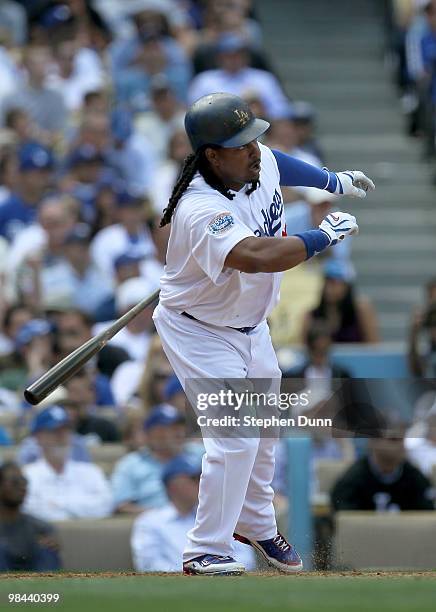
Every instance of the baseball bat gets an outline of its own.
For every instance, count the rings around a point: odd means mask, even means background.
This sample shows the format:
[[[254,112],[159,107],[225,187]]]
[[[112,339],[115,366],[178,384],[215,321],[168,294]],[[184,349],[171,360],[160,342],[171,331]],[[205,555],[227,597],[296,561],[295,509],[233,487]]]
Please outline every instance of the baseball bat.
[[[31,405],[36,405],[44,399],[61,384],[69,379],[78,371],[97,353],[106,345],[108,341],[138,314],[153,303],[159,296],[159,289],[152,294],[142,300],[117,320],[109,327],[87,341],[68,355],[39,378],[24,391],[24,397]]]

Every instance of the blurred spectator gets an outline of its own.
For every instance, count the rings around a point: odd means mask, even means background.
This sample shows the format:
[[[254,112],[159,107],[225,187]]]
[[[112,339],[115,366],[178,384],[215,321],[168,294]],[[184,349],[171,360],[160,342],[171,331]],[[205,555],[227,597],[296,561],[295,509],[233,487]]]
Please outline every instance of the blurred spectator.
[[[36,222],[25,228],[17,234],[12,243],[8,258],[8,278],[15,294],[22,297],[27,303],[44,308],[53,307],[57,305],[68,305],[73,298],[73,283],[71,267],[65,257],[64,245],[66,237],[72,230],[77,219],[77,203],[68,196],[50,196],[39,204]]]
[[[47,82],[50,89],[55,91],[62,96],[65,105],[70,112],[79,110],[83,103],[84,96],[88,93],[104,87],[104,69],[98,54],[92,49],[86,46],[79,46],[77,39],[61,39],[54,41],[53,52],[56,68],[55,72],[49,75]]]
[[[11,193],[11,192],[16,186],[18,171],[18,163],[15,149],[11,146],[4,146],[0,148],[0,205],[7,200]]]
[[[285,116],[289,113],[290,105],[279,83],[274,75],[266,71],[249,67],[249,59],[246,42],[241,36],[233,34],[224,34],[218,42],[218,54],[217,59],[218,69],[205,71],[196,76],[191,83],[189,89],[189,102],[192,103],[204,95],[222,91],[242,96],[248,91],[251,92],[255,91],[261,98],[268,116],[273,119]]]
[[[379,336],[375,311],[367,298],[355,297],[352,283],[353,273],[349,264],[334,259],[327,262],[324,269],[324,285],[318,306],[306,315],[303,330],[303,339],[305,338],[313,322],[320,320],[325,322],[328,326],[332,335],[333,342],[342,343],[364,343],[379,342]]]
[[[69,415],[73,427],[76,433],[86,438],[87,445],[104,443],[119,442],[121,439],[121,434],[115,423],[111,420],[99,416],[96,407],[96,391],[93,379],[85,369],[77,373],[69,380],[64,384],[68,395],[68,399],[63,404]]]
[[[436,278],[430,281],[427,285],[426,303],[423,307],[416,310],[414,314],[410,329],[409,338],[409,365],[412,372],[415,376],[427,378],[434,378],[436,375]],[[427,344],[422,354],[420,348],[421,338]]]
[[[297,152],[305,153],[316,159],[324,166],[324,156],[320,148],[316,135],[316,113],[314,108],[310,103],[303,101],[293,101],[292,106],[291,117],[295,132],[295,145]]]
[[[365,510],[388,511],[413,510],[434,510],[430,481],[421,472],[405,459],[404,434],[396,431],[383,438],[373,438],[368,441],[368,455],[356,461],[335,484],[331,493],[331,500],[334,510]]]
[[[152,190],[153,196],[153,206],[156,214],[161,217],[164,209],[168,204],[174,186],[180,173],[185,159],[191,152],[190,144],[184,129],[179,128],[172,133],[169,140],[167,155],[164,161],[158,166],[155,175],[154,182],[154,186]]]
[[[128,453],[138,451],[146,444],[146,435],[144,429],[144,419],[142,414],[135,410],[127,414],[126,418],[123,420],[122,435],[122,442]]]
[[[86,313],[76,309],[70,309],[56,314],[56,335],[57,359],[61,359],[72,352],[92,337],[92,321]],[[124,349],[107,343],[98,353],[96,363],[98,370],[104,375],[110,378],[115,370],[121,363],[129,358],[128,354]]]
[[[132,360],[143,361],[146,357],[149,347],[151,337],[154,327],[152,319],[153,305],[143,310],[115,335],[108,343],[123,348]],[[157,288],[157,284],[141,277],[128,279],[117,288],[116,295],[116,302],[117,316],[121,316],[140,301],[154,292]],[[94,327],[95,333],[107,327],[107,322]]]
[[[130,252],[128,251],[116,257],[113,263],[115,288],[119,286],[128,279],[140,277],[141,273],[140,263],[143,261],[143,257],[134,251]],[[93,317],[96,322],[103,322],[116,319],[117,315],[115,297],[113,292],[101,302],[93,314]]]
[[[194,53],[193,60],[195,73],[216,68],[216,44],[223,34],[233,33],[240,36],[245,40],[250,53],[250,65],[255,68],[268,70],[268,65],[261,48],[262,40],[262,31],[260,25],[253,19],[248,16],[251,8],[251,0],[206,0],[204,4],[203,19],[203,27],[198,33],[198,44]]]
[[[12,108],[22,108],[42,131],[47,132],[53,136],[59,135],[67,128],[67,110],[61,94],[48,88],[46,84],[46,80],[52,59],[48,47],[44,46],[30,46],[25,48],[23,63],[28,77],[9,95],[4,98],[2,106],[3,115]]]
[[[112,474],[112,488],[117,511],[121,513],[138,514],[149,508],[159,508],[167,502],[167,495],[161,480],[162,471],[167,463],[183,451],[194,461],[200,462],[201,448],[197,445],[186,446],[184,419],[174,407],[167,405],[161,405],[154,408],[146,419],[144,424],[146,445],[137,451],[128,454],[117,463]]]
[[[101,270],[109,275],[113,275],[113,263],[116,257],[128,251],[140,254],[145,258],[155,258],[156,250],[150,230],[145,221],[144,203],[142,199],[134,197],[128,193],[121,193],[117,202],[117,216],[119,222],[103,229],[97,233],[92,242],[91,249],[94,262],[98,265]]]
[[[0,31],[2,40],[7,39],[12,46],[20,46],[25,44],[27,39],[27,17],[26,12],[19,2],[10,0],[2,0],[0,7]]]
[[[27,490],[27,481],[18,466],[12,462],[7,462],[0,466],[0,571],[30,571],[43,572],[60,570],[61,565],[59,554],[59,546],[56,534],[52,526],[45,522],[28,514],[23,513],[21,509]]]
[[[23,470],[29,484],[29,489],[24,504],[26,511],[46,520],[63,520],[75,518],[104,518],[112,513],[112,498],[109,485],[101,469],[97,466],[87,462],[82,462],[71,459],[72,435],[70,421],[65,410],[58,405],[44,410],[36,416],[31,431],[37,438],[43,454],[42,458],[25,466]]]
[[[151,145],[143,135],[134,129],[132,114],[128,111],[120,108],[113,111],[111,117],[111,125],[112,145],[106,156],[109,163],[118,173],[121,178],[126,182],[127,188],[132,194],[145,197],[152,186],[152,180],[155,164],[155,154]]]
[[[0,446],[9,446],[13,445],[13,441],[8,432],[3,426],[0,426]],[[0,405],[0,410],[1,408],[1,404]],[[1,402],[1,398],[0,401]]]
[[[351,378],[351,372],[331,362],[331,350],[332,340],[329,327],[324,322],[315,322],[309,329],[305,338],[307,355],[303,364],[296,367],[283,373],[284,378],[292,377],[309,380],[314,379],[322,379],[325,381],[337,378]]]
[[[8,367],[5,367],[0,376],[1,385],[11,390],[16,391],[23,389],[27,382],[35,380],[39,376],[43,374],[52,365],[53,357],[51,331],[51,325],[44,319],[31,319],[19,328],[14,339],[15,347],[15,354]]]
[[[124,104],[129,104],[132,109],[137,111],[144,110],[150,106],[150,87],[151,81],[156,75],[163,74],[168,80],[178,99],[182,102],[186,102],[191,72],[190,62],[185,58],[177,64],[172,63],[169,57],[164,38],[158,34],[152,32],[144,34],[136,54],[135,63],[122,71],[113,74],[117,101]]]
[[[280,150],[314,166],[322,167],[322,160],[315,154],[313,149],[309,150],[300,146],[302,140],[301,131],[297,128],[297,123],[294,119],[294,112],[293,107],[288,103],[288,110],[280,116],[272,120],[270,128],[266,136],[266,143],[270,148]]]
[[[194,527],[196,510],[198,502],[198,492],[201,469],[197,461],[193,463],[182,457],[176,457],[165,466],[162,474],[162,478],[169,502],[161,508],[145,512],[135,519],[131,536],[131,543],[133,562],[135,570],[143,572],[180,572],[182,568],[183,551],[187,532]],[[233,544],[234,556],[243,563],[247,570],[252,570],[256,568],[254,550],[236,541]]]
[[[20,148],[18,153],[19,163],[19,172],[15,189],[0,207],[0,234],[10,241],[26,226],[35,221],[37,212],[37,207],[49,187],[52,178],[51,173],[54,161],[50,151],[37,143],[29,143]]]
[[[0,327],[0,345],[2,349],[0,352],[6,357],[1,359],[0,372],[5,367],[6,367],[10,359],[14,360],[15,342],[15,338],[19,328],[32,319],[34,314],[30,308],[20,302],[9,306],[4,310],[2,324]]]
[[[160,338],[158,334],[154,333],[151,339],[149,350],[142,377],[138,390],[141,400],[141,405],[146,412],[150,411],[152,407],[165,401],[165,388],[170,378],[174,373],[164,352]]]
[[[176,375],[172,375],[167,379],[164,390],[163,394],[165,402],[170,404],[179,410],[182,414],[185,412],[186,408],[187,399],[182,386]]]
[[[163,161],[166,157],[168,148],[169,140],[174,131],[179,128],[183,129],[184,123],[185,110],[177,98],[169,83],[168,79],[163,75],[157,75],[150,81],[151,108],[146,112],[138,114],[135,120],[135,127],[140,134],[144,136],[153,148],[157,161]]]
[[[424,427],[419,437],[409,437],[409,431],[405,440],[405,446],[409,460],[425,474],[428,478],[432,478],[433,471],[436,465],[436,409],[427,415],[423,422]]]
[[[91,460],[89,452],[87,448],[85,439],[80,435],[73,432],[71,422],[66,411],[58,406],[50,405],[34,416],[30,428],[30,435],[24,438],[20,444],[18,449],[17,456],[18,462],[23,465],[32,463],[42,459],[44,455],[43,445],[46,441],[44,438],[44,431],[57,432],[58,441],[68,445],[68,458],[75,461],[82,462],[90,462]],[[53,445],[55,442],[53,433]]]
[[[0,45],[0,80],[2,84],[2,89],[0,92],[0,106],[8,95],[15,91],[19,85],[20,80],[19,75],[19,71],[14,57],[4,46]]]

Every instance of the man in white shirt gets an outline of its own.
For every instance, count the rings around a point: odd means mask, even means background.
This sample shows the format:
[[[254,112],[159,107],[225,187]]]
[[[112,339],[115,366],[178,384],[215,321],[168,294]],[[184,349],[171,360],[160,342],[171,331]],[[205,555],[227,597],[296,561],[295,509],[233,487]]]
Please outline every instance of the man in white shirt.
[[[31,432],[37,439],[43,451],[43,458],[23,467],[23,472],[28,481],[28,489],[24,504],[24,511],[43,520],[54,521],[81,518],[102,518],[111,515],[113,504],[110,486],[101,469],[91,463],[75,461],[69,458],[72,436],[70,422],[67,412],[60,406],[50,406],[37,414],[32,424]]]
[[[178,456],[167,464],[162,474],[162,478],[170,503],[161,508],[143,513],[135,520],[131,537],[132,556],[135,570],[145,572],[180,572],[182,568],[182,555],[187,533],[193,527],[198,500],[198,491],[200,472],[198,462],[192,462],[183,456]],[[256,566],[254,551],[235,541],[233,545],[236,555],[243,561],[247,569],[254,570]]]

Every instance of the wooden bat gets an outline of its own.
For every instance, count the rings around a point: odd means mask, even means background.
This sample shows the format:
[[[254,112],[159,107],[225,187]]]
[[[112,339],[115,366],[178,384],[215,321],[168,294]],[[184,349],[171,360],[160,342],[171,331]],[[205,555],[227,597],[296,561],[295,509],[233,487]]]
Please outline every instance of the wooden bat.
[[[106,345],[108,341],[138,314],[159,298],[159,289],[151,295],[143,299],[126,313],[118,319],[109,327],[98,334],[79,347],[55,365],[32,384],[24,391],[24,397],[31,405],[36,405],[44,399],[61,384],[72,377],[79,370],[97,353]]]

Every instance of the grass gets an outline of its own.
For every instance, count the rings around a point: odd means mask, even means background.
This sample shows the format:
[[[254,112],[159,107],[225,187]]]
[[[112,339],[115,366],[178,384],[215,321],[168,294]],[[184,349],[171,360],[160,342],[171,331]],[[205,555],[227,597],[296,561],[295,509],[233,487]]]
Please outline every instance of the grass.
[[[214,578],[174,576],[156,576],[70,577],[4,578],[0,580],[0,610],[30,608],[49,608],[64,612],[131,612],[135,611],[190,612],[254,612],[260,610],[280,610],[284,612],[434,612],[436,608],[436,573],[409,575],[375,575],[279,576],[275,575]],[[60,602],[56,604],[8,604],[7,593],[60,593]]]

